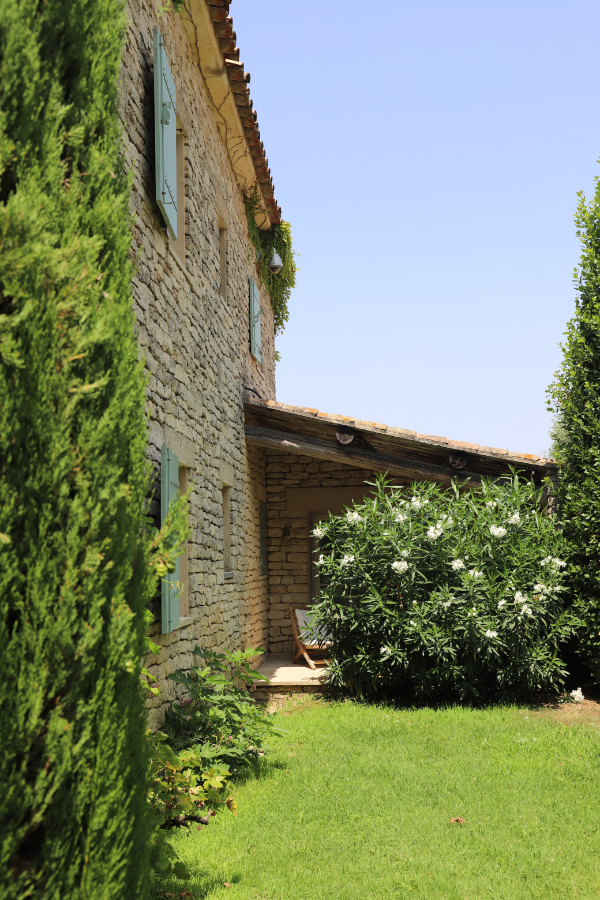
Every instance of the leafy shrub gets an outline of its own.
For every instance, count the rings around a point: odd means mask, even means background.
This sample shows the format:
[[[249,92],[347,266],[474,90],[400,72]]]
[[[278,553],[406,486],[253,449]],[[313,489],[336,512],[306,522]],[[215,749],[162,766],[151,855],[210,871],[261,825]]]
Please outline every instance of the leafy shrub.
[[[562,364],[554,383],[549,389],[550,406],[556,417],[555,444],[559,466],[558,509],[567,544],[566,557],[569,564],[570,580],[575,608],[585,625],[578,638],[578,651],[596,682],[600,682],[600,393],[598,377],[600,366],[600,282],[598,278],[600,263],[600,183],[596,177],[596,187],[593,199],[588,204],[581,193],[576,216],[577,234],[581,242],[582,251],[579,268],[573,273],[577,294],[574,315],[567,327]]]
[[[179,670],[168,677],[185,687],[189,697],[172,704],[167,714],[166,728],[170,744],[176,749],[193,747],[204,763],[223,763],[234,773],[263,754],[267,747],[266,742],[271,734],[281,734],[275,723],[275,716],[252,701],[247,691],[238,685],[269,680],[248,665],[250,660],[264,651],[253,649],[242,651],[219,653],[197,647],[193,653],[204,661],[205,666],[193,668],[187,674]]]
[[[535,689],[553,690],[561,685],[566,674],[558,654],[559,645],[570,637],[579,622],[564,608],[564,540],[552,517],[543,514],[542,491],[515,475],[504,483],[483,482],[481,490],[447,491],[435,485],[415,484],[408,492],[388,486],[384,478],[377,480],[377,496],[314,529],[320,544],[321,601],[316,607],[315,624],[329,632],[333,641],[330,677],[333,683],[361,694],[405,692],[419,698],[457,697],[468,702],[527,694]]]
[[[228,778],[230,774],[225,766],[215,765],[207,769],[199,755],[193,750],[185,750],[177,755],[168,744],[166,735],[159,732],[153,734],[149,732],[148,737],[151,747],[151,786],[148,797],[154,823],[151,863],[154,876],[188,878],[189,874],[169,840],[169,834],[173,828],[189,828],[192,824],[207,825],[217,806],[224,805],[235,814],[237,806],[229,791]]]

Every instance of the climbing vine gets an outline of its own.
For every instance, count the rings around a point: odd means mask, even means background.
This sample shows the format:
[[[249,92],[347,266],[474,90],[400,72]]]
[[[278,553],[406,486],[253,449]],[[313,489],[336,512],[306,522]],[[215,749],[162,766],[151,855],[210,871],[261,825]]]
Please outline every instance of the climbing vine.
[[[267,289],[270,299],[274,317],[274,335],[282,333],[289,316],[288,303],[292,290],[295,286],[297,267],[295,263],[290,224],[286,222],[273,226],[268,230],[259,229],[255,219],[262,211],[258,187],[255,183],[253,190],[245,194],[245,206],[249,236],[256,254],[256,264],[260,281]],[[267,267],[274,250],[280,255],[284,268],[276,275],[272,274]]]

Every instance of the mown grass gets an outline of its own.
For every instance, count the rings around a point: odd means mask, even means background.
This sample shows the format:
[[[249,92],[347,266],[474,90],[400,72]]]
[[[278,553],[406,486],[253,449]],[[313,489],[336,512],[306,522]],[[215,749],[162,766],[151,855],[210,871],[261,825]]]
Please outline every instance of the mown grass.
[[[176,838],[178,850],[194,874],[190,882],[171,883],[169,891],[189,890],[195,898],[228,896],[229,900],[358,900],[398,897],[456,900],[521,900],[528,898],[600,898],[600,732],[590,725],[564,725],[521,708],[395,710],[346,702],[311,705],[284,718],[287,735],[278,741],[270,760],[236,786],[239,815],[219,814],[208,827]],[[450,818],[464,817],[464,825],[450,824]]]

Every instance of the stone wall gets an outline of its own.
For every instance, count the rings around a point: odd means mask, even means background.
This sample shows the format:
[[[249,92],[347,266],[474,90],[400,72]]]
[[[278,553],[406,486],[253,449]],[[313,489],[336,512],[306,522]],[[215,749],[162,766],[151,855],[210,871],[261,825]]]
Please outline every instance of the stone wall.
[[[165,704],[175,696],[176,686],[165,678],[175,669],[189,667],[194,646],[232,649],[250,645],[265,646],[267,635],[267,578],[259,575],[258,500],[265,497],[264,450],[246,450],[243,428],[243,390],[248,386],[267,400],[275,397],[273,318],[267,297],[262,320],[262,366],[249,353],[248,277],[257,275],[251,264],[243,197],[225,147],[216,127],[212,106],[179,16],[170,10],[157,16],[161,3],[131,0],[129,7],[130,25],[123,57],[121,84],[121,111],[125,134],[127,162],[134,172],[132,211],[136,215],[131,254],[137,257],[137,274],[134,280],[134,303],[139,340],[145,359],[150,430],[150,458],[158,480],[161,446],[167,442],[187,466],[187,477],[191,487],[191,538],[188,548],[188,590],[189,624],[167,635],[161,635],[159,601],[153,607],[158,616],[151,637],[162,649],[149,659],[150,671],[157,676],[160,695],[150,701],[150,722],[155,728],[163,722]],[[152,26],[156,25],[166,34],[165,45],[177,91],[178,111],[185,130],[181,158],[185,180],[185,238],[170,247],[155,199]],[[233,580],[224,580],[222,491],[223,471],[231,472],[231,545]],[[221,251],[226,247],[226,297],[222,295]],[[160,483],[157,479],[151,514],[159,519]],[[229,225],[225,241],[219,235],[219,220]]]
[[[269,582],[269,652],[274,653],[290,653],[294,645],[288,608],[291,603],[311,603],[311,569],[309,527],[311,513],[339,512],[354,499],[358,502],[371,490],[365,482],[374,480],[376,473],[370,470],[289,454],[281,454],[268,450],[266,466],[267,478],[267,499]],[[402,479],[394,478],[395,485],[407,483]],[[359,488],[356,492],[344,490],[353,487]]]

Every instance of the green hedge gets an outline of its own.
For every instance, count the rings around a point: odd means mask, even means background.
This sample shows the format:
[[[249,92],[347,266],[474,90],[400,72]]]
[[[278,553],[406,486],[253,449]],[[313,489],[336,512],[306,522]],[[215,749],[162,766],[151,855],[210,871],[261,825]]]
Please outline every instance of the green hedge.
[[[126,24],[121,3],[111,0],[4,0],[0,4],[0,647],[2,670],[0,685],[1,780],[0,803],[0,896],[131,900],[146,895],[148,876],[148,763],[139,664],[144,648],[144,609],[156,583],[142,527],[146,488],[144,390],[131,310],[128,203],[130,187],[121,157],[116,87]]]
[[[588,203],[581,193],[576,216],[577,232],[582,248],[579,268],[573,273],[577,293],[575,314],[568,324],[563,349],[563,361],[554,383],[549,390],[551,409],[556,415],[555,431],[560,480],[558,492],[559,509],[568,546],[568,558],[575,608],[585,623],[577,642],[580,656],[596,682],[600,682],[600,185],[597,180],[593,199]]]

